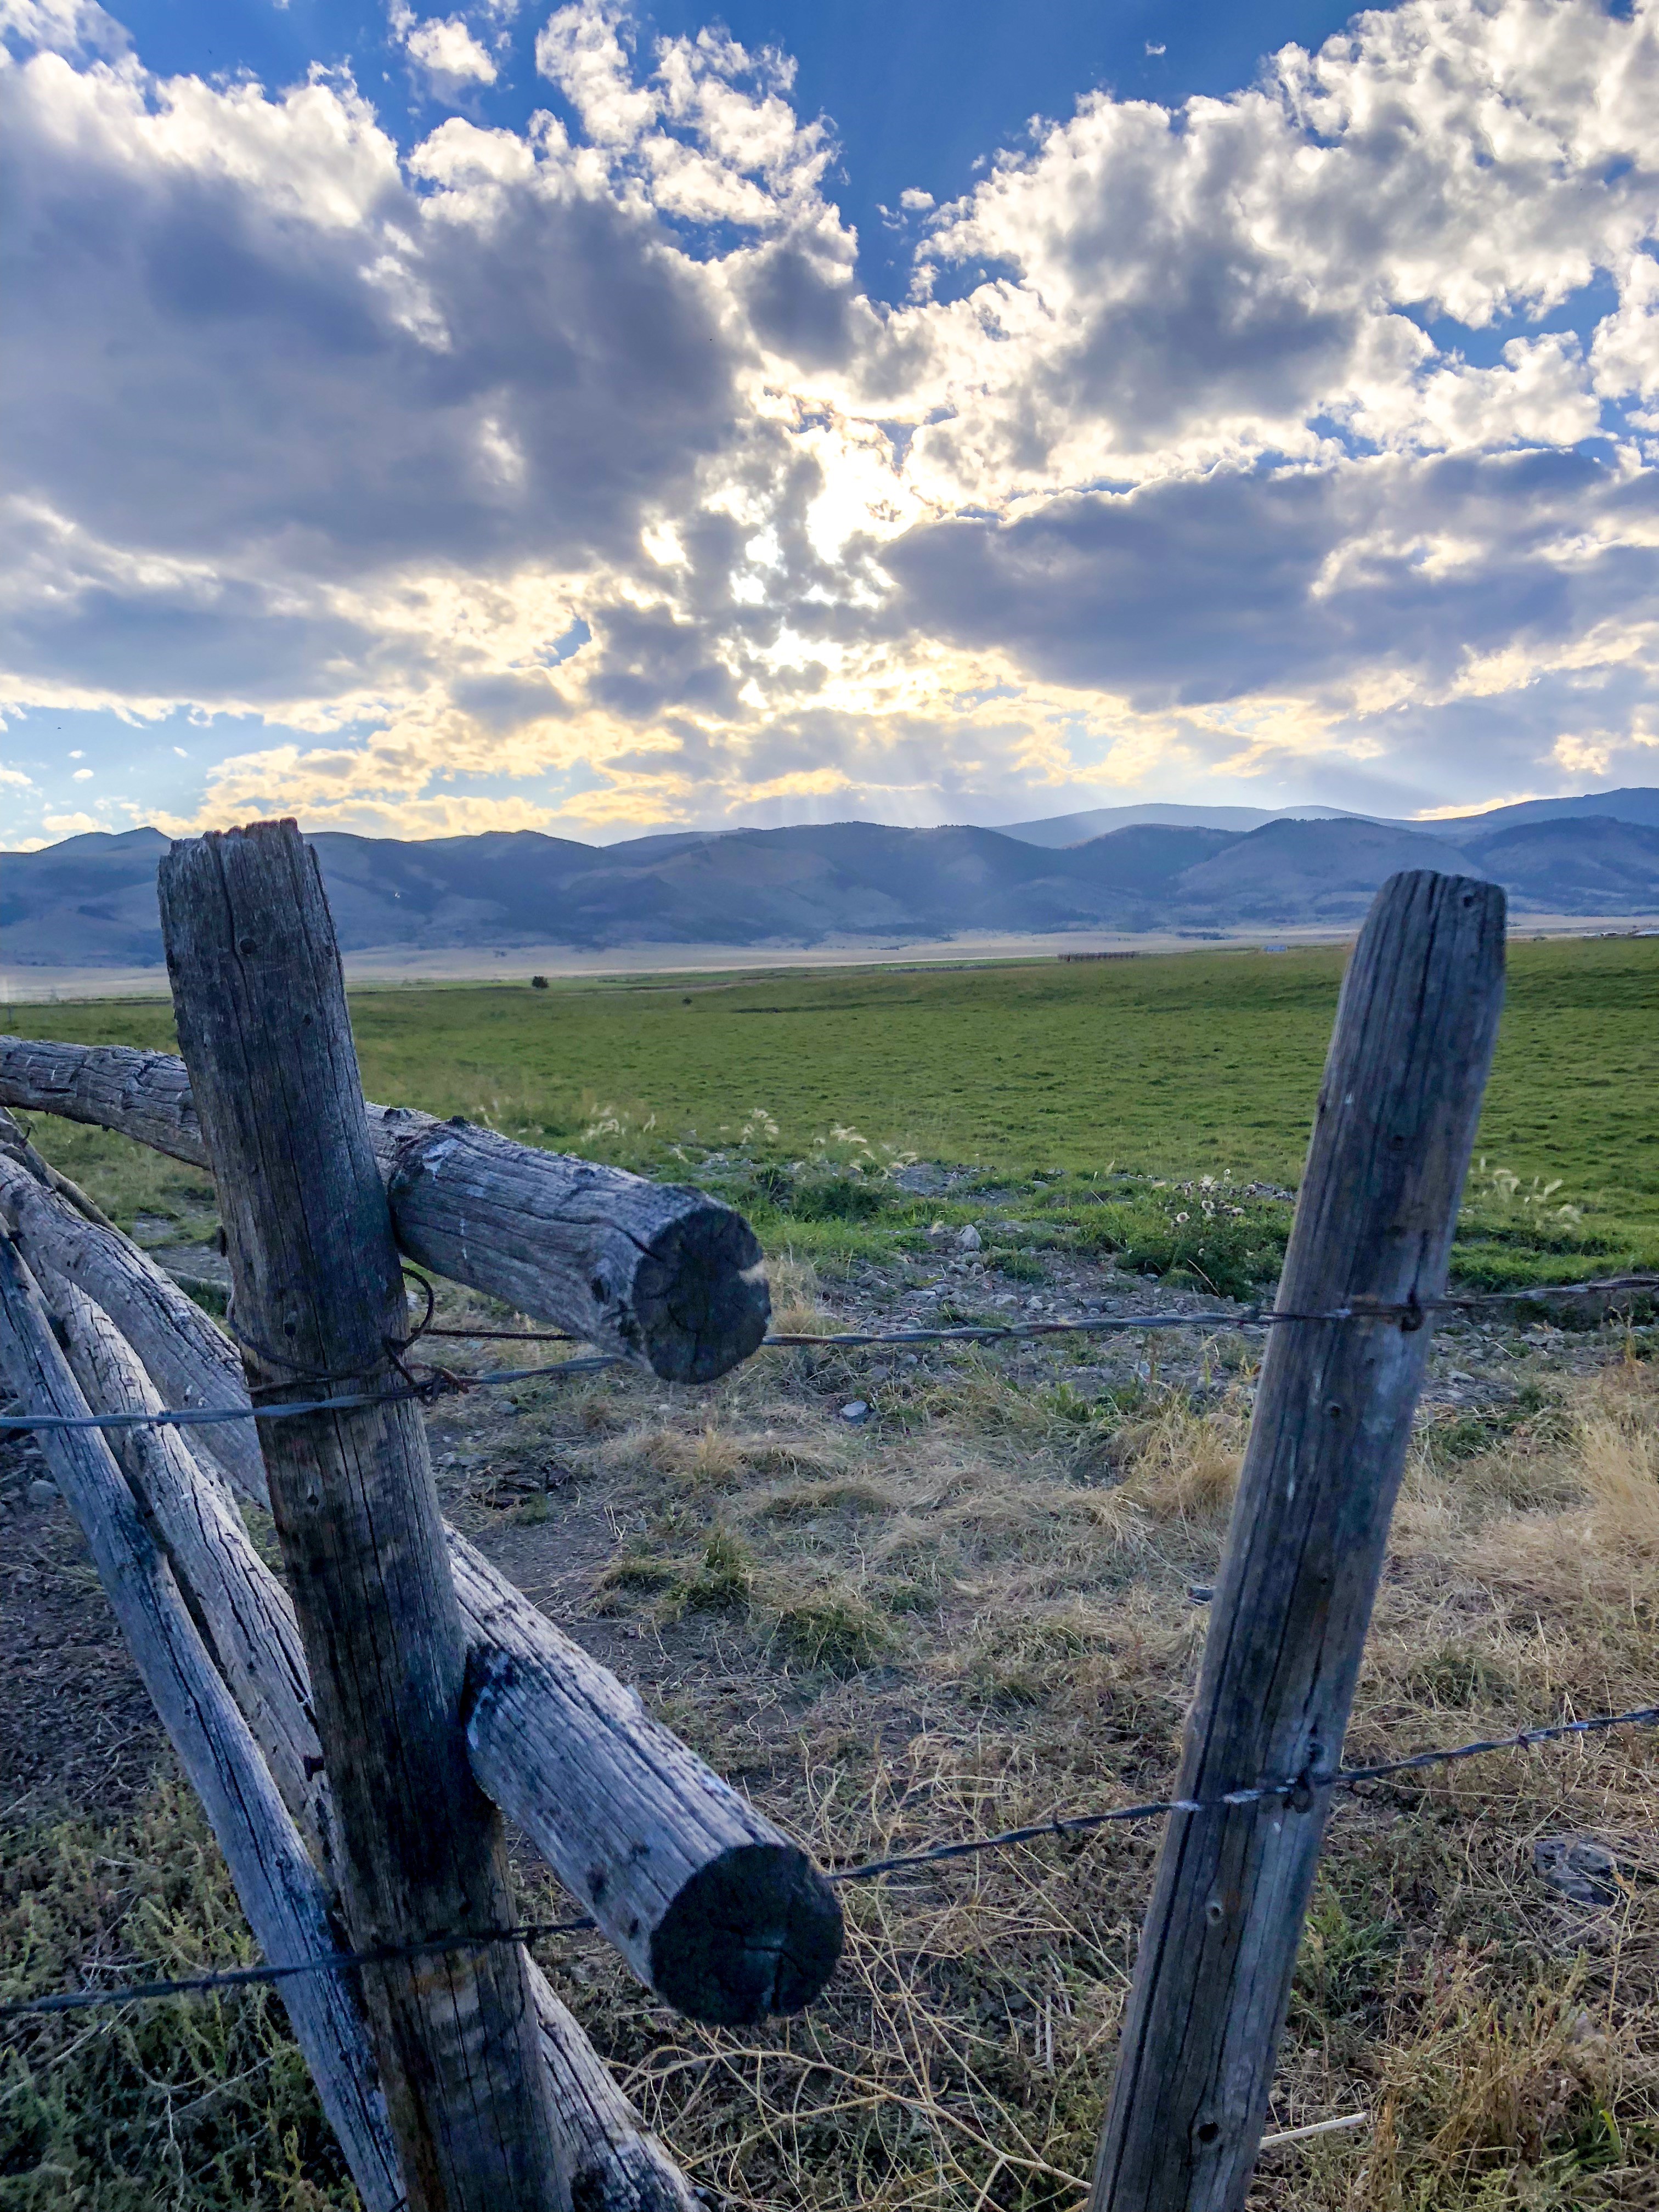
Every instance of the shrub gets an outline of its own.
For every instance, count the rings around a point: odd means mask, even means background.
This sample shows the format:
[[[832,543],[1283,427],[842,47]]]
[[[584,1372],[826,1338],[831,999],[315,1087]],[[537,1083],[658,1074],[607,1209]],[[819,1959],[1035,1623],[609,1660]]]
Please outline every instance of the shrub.
[[[848,1674],[871,1665],[892,1646],[892,1631],[854,1590],[828,1587],[781,1609],[775,1634],[787,1652],[810,1668],[823,1668],[839,1674]]]
[[[359,2203],[275,1991],[255,1986],[96,2014],[48,2016],[14,2025],[0,2072],[0,2202],[11,2212],[324,2212]],[[79,1983],[88,1971],[115,1982],[251,1964],[256,1954],[221,1857],[192,1795],[179,1784],[162,1784],[133,1811],[108,1825],[82,1820],[0,1835],[0,1998],[16,1998]]]

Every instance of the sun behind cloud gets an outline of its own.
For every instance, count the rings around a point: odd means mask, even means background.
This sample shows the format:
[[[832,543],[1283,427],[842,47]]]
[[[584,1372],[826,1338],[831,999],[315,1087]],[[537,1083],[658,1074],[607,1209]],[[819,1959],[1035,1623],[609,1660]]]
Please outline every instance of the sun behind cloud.
[[[259,717],[272,736],[210,759],[187,805],[127,811],[179,831],[259,811],[400,835],[866,814],[915,821],[1061,807],[1107,787],[1170,795],[1301,768],[1340,803],[1395,811],[1652,768],[1659,456],[1659,16],[1577,0],[1407,0],[1310,53],[1287,46],[1248,91],[1171,108],[1092,93],[950,205],[906,191],[915,254],[910,298],[890,309],[860,292],[854,238],[828,193],[829,131],[794,111],[789,62],[713,31],[645,43],[617,8],[581,0],[541,27],[536,62],[574,122],[541,110],[518,132],[451,114],[403,157],[360,88],[335,74],[281,88],[153,76],[106,15],[66,3],[24,13],[0,75],[14,253],[5,343],[13,423],[0,696],[9,708]],[[411,62],[458,100],[495,72],[488,10],[394,25]]]

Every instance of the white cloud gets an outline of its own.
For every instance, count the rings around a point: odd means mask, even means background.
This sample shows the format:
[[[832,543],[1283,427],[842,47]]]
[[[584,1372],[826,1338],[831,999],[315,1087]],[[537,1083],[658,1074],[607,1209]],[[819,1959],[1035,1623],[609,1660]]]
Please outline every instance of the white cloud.
[[[1614,400],[1630,397],[1646,402],[1659,398],[1659,264],[1649,251],[1633,257],[1620,272],[1620,306],[1598,325],[1590,354],[1595,390],[1602,397]]]
[[[1659,0],[1614,17],[1595,0],[1417,0],[1363,17],[1314,56],[1287,47],[1248,91],[1176,110],[1094,94],[945,210],[913,187],[901,204],[927,221],[912,300],[889,312],[858,293],[854,240],[824,193],[832,144],[793,112],[789,63],[713,31],[651,43],[607,0],[561,7],[537,38],[537,66],[577,118],[511,132],[452,116],[404,159],[352,85],[325,76],[282,92],[150,78],[94,10],[40,5],[31,57],[0,68],[13,307],[2,331],[17,454],[0,581],[0,701],[258,712],[293,733],[209,764],[206,814],[276,807],[385,830],[863,811],[919,820],[981,806],[1058,811],[1032,785],[1196,790],[1206,777],[1293,774],[1340,803],[1409,808],[1624,770],[1659,726],[1653,598],[1659,578]],[[397,26],[444,97],[491,81],[499,9]]]
[[[429,19],[410,26],[403,40],[410,58],[427,72],[434,91],[447,96],[474,85],[495,83],[497,75],[496,63],[459,15],[441,19]]]

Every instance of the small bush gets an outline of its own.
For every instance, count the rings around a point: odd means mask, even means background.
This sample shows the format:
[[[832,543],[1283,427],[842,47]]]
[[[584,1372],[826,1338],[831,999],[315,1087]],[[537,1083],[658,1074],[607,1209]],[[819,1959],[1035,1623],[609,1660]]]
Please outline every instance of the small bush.
[[[870,1220],[887,1209],[887,1193],[879,1183],[847,1176],[836,1176],[795,1183],[782,1208],[803,1220],[853,1222]]]
[[[698,1567],[690,1575],[675,1582],[670,1592],[670,1603],[678,1610],[732,1612],[747,1609],[753,1581],[753,1563],[744,1544],[728,1531],[717,1529],[708,1540]]]
[[[1112,1254],[1122,1267],[1243,1300],[1253,1298],[1276,1279],[1282,1266],[1291,1218],[1289,1207],[1275,1202],[1248,1202],[1243,1206],[1214,1200],[1178,1186],[1169,1192],[1091,1209],[1079,1223],[1077,1240],[1081,1249]]]
[[[0,2069],[0,2203],[9,2212],[343,2212],[359,2202],[274,1991],[252,1987],[94,2014],[48,2016],[13,2024]],[[12,2000],[84,1983],[184,1975],[251,1964],[257,1954],[220,1856],[193,1797],[181,1784],[165,1784],[120,1821],[78,1820],[0,1835],[0,1998]]]
[[[873,1663],[893,1646],[893,1632],[859,1595],[848,1589],[829,1588],[783,1607],[776,1618],[775,1639],[788,1654],[809,1668],[821,1668],[839,1674],[850,1674]]]

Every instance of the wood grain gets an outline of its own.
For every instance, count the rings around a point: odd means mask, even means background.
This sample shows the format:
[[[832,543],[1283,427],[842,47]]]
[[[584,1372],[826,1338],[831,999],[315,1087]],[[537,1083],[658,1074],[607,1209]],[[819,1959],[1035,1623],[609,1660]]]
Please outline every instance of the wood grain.
[[[39,1444],[63,1496],[79,1522],[123,1636],[222,1850],[251,1929],[267,1962],[288,1966],[338,1949],[325,1888],[279,1795],[242,1715],[208,1653],[173,1575],[102,1434],[90,1431],[41,1431]],[[282,1984],[284,2007],[368,2212],[396,2212],[404,2201],[396,2149],[355,1977],[331,1972],[295,1977]],[[29,1408],[77,1418],[90,1408],[57,1343],[36,1285],[10,1238],[0,1231],[0,1367],[16,1397]]]
[[[107,1315],[136,1352],[167,1405],[178,1407],[248,1404],[240,1359],[211,1320],[160,1267],[112,1225],[94,1224],[41,1181],[29,1158],[33,1152],[9,1114],[0,1108],[0,1203],[32,1267],[47,1267],[77,1285]],[[195,1431],[198,1446],[220,1464],[240,1494],[264,1507],[270,1505],[264,1467],[253,1424],[238,1421]]]
[[[228,1235],[235,1314],[258,1385],[272,1397],[351,1395],[387,1373],[386,1341],[402,1334],[406,1304],[386,1193],[369,1143],[337,951],[314,856],[287,822],[175,844],[158,872],[161,925],[181,1042]],[[339,1819],[343,1900],[355,1948],[366,1951],[509,1927],[514,1917],[500,1819],[471,1778],[459,1714],[466,1656],[418,1406],[396,1401],[266,1423],[262,1438],[272,1504],[308,1666],[316,1719]],[[522,1949],[493,1942],[366,1967],[364,1988],[411,2212],[557,2212],[567,2197]]]
[[[1207,1802],[1266,1779],[1295,1784],[1289,1796],[1170,1817],[1158,1864],[1090,2199],[1095,2212],[1240,2212],[1264,2125],[1298,1942],[1333,1793],[1316,1779],[1337,1768],[1432,1332],[1382,1317],[1355,1322],[1302,1321],[1272,1329],[1175,1795]],[[1375,901],[1345,981],[1277,1304],[1283,1311],[1319,1314],[1360,1302],[1428,1302],[1444,1290],[1457,1209],[1496,1036],[1504,976],[1504,896],[1486,882],[1420,871],[1393,878]]]
[[[112,1450],[162,1546],[206,1645],[251,1729],[287,1807],[305,1834],[321,1869],[337,1886],[339,1844],[313,1705],[308,1672],[292,1601],[254,1547],[224,1478],[199,1462],[179,1431],[136,1427],[108,1433]],[[132,1350],[106,1314],[72,1284],[44,1270],[38,1278],[76,1380],[88,1404],[100,1412],[154,1412],[162,1402]]]
[[[680,2012],[714,2025],[739,2025],[804,2008],[823,1988],[841,1954],[843,1921],[836,1893],[808,1856],[644,1711],[641,1699],[556,1627],[452,1531],[449,1540],[458,1593],[474,1633],[467,1730],[474,1771],[489,1795],[516,1820],[646,1984]]]
[[[398,1243],[405,1256],[437,1273],[504,1299],[515,1309],[680,1383],[710,1382],[752,1353],[764,1336],[771,1310],[760,1247],[749,1224],[733,1210],[693,1187],[665,1185],[578,1158],[524,1146],[465,1121],[441,1121],[413,1109],[366,1104],[370,1146],[388,1189]],[[0,1105],[52,1114],[116,1131],[172,1157],[205,1167],[209,1162],[185,1063],[172,1054],[0,1036]]]

